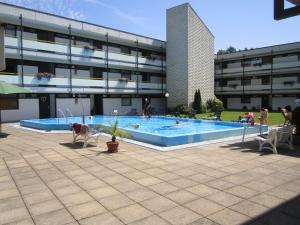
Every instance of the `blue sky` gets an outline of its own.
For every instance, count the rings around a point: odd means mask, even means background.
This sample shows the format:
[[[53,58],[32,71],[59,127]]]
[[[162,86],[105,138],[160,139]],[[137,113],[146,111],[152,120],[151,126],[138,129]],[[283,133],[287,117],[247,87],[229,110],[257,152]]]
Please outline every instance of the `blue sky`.
[[[273,0],[190,0],[189,2],[215,36],[215,50],[226,48],[231,45],[239,49],[261,47],[271,45],[300,41],[300,16],[278,21],[273,20]],[[61,15],[86,21],[142,35],[164,40],[166,39],[166,9],[185,2],[181,0],[0,0],[0,2],[6,2]]]

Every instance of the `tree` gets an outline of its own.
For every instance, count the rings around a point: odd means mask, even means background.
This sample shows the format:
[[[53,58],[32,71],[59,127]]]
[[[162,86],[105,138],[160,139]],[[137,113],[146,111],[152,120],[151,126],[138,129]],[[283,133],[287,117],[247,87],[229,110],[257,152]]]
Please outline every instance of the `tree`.
[[[193,109],[197,111],[197,113],[201,113],[205,111],[204,108],[203,103],[202,105],[202,101],[200,89],[197,89],[195,92],[194,98]]]
[[[232,46],[229,46],[226,51],[228,53],[235,53],[236,52],[236,48]]]

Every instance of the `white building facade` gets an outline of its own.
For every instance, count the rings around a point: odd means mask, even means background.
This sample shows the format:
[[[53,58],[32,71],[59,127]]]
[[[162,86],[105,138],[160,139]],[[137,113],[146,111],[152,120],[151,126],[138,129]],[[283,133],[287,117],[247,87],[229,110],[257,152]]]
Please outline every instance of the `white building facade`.
[[[166,75],[166,42],[150,38],[96,25],[3,3],[0,3],[0,49],[2,58],[0,65],[0,80],[25,87],[31,91],[27,94],[7,95],[1,95],[1,111],[2,121],[16,121],[24,119],[59,117],[63,114],[68,116],[91,115],[110,115],[114,110],[118,110],[122,115],[135,111],[141,115],[146,98],[151,101],[153,113],[163,113],[165,109]]]
[[[290,105],[292,109],[296,107],[295,100],[300,97],[300,42],[292,43],[241,51],[234,53],[219,55],[215,56],[215,94],[223,100],[224,104],[227,109],[242,109],[253,110],[265,107],[275,111],[282,107]]]

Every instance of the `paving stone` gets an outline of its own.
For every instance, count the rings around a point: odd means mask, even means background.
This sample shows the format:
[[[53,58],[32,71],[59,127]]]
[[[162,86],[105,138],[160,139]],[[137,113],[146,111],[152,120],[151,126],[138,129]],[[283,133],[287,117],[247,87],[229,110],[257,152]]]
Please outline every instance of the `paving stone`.
[[[14,209],[18,208],[23,207],[25,206],[21,198],[22,197],[13,197],[11,198],[1,199],[0,202],[0,212],[1,212]]]
[[[200,184],[192,187],[187,188],[186,190],[190,192],[200,196],[202,197],[206,196],[220,192],[220,191],[214,188],[212,188],[206,185]]]
[[[146,208],[155,213],[158,213],[174,207],[179,206],[176,203],[164,197],[160,196],[157,197],[152,199],[149,199],[139,203],[142,205]]]
[[[217,223],[223,225],[238,225],[243,224],[250,220],[250,218],[246,216],[232,210],[228,209],[225,209],[223,210],[209,216],[208,215],[208,219],[209,219],[216,222]]]
[[[197,184],[198,183],[189,179],[184,178],[181,178],[177,179],[168,181],[169,183],[174,185],[175,186],[179,188],[185,188],[193,186]]]
[[[137,202],[138,202],[148,199],[154,198],[158,196],[159,195],[154,192],[143,188],[139,189],[132,191],[124,193],[128,196],[128,197]]]
[[[258,194],[257,191],[255,191],[251,189],[241,186],[236,186],[228,189],[226,189],[226,193],[227,192],[242,198],[249,198],[253,196]]]
[[[199,199],[191,202],[190,202],[184,205],[186,207],[203,216],[207,216],[223,209],[224,209],[224,206],[221,205],[209,200],[202,198]]]
[[[103,187],[95,189],[89,191],[90,193],[94,198],[99,199],[110,196],[118,194],[120,194],[120,192],[119,192],[115,189],[111,187],[107,186],[105,187]]]
[[[99,202],[105,207],[110,210],[114,210],[120,208],[130,205],[134,204],[134,201],[133,201],[125,195],[123,194],[116,194],[118,195],[109,196],[105,198],[100,199]]]
[[[148,217],[144,219],[142,219],[138,221],[128,224],[130,225],[166,225],[170,224],[168,223],[162,219],[155,215]]]
[[[117,216],[121,221],[127,224],[144,218],[150,216],[152,213],[138,204],[135,204],[113,211],[113,214]]]
[[[136,180],[136,182],[144,186],[148,186],[156,184],[163,182],[163,181],[154,177],[146,177]]]
[[[53,211],[56,211],[63,208],[63,206],[58,200],[54,199],[50,200],[44,201],[43,202],[31,205],[28,206],[30,213],[34,216],[35,216],[46,213]]]
[[[30,218],[26,219],[22,219],[17,221],[14,221],[10,223],[4,224],[7,225],[35,225],[32,219]]]
[[[14,197],[20,196],[19,195],[19,191],[18,193],[17,189],[13,188],[14,189],[11,189],[0,191],[0,200],[3,199]]]
[[[92,202],[87,202],[80,205],[76,205],[68,208],[68,209],[75,218],[77,220],[83,219],[86,218],[100,214],[106,212],[105,208],[100,204],[96,201],[90,201]]]
[[[231,188],[237,185],[234,184],[220,179],[216,179],[218,180],[214,180],[206,183],[205,184],[211,187],[215,188],[219,190],[223,190]]]
[[[25,207],[20,207],[22,208],[15,208],[3,211],[0,211],[0,224],[4,224],[16,221],[23,219],[30,218],[30,216],[28,212]]]
[[[208,199],[213,201],[226,207],[233,205],[243,200],[244,199],[242,199],[231,194],[229,194],[224,192],[220,192],[215,194],[213,194],[205,197]]]
[[[79,223],[82,225],[120,225],[124,224],[116,217],[110,213],[105,213],[91,217],[85,219],[79,220]]]
[[[132,181],[127,181],[125,182],[124,182],[114,185],[114,188],[121,192],[127,192],[131,191],[136,190],[143,187],[143,186]]]
[[[244,186],[257,191],[260,192],[264,192],[273,188],[273,186],[271,186],[271,185],[256,181],[251,181],[253,182],[244,183],[243,186]]]
[[[265,213],[270,209],[266,207],[265,207],[249,201],[247,200],[245,200],[237,204],[230,207],[231,209],[236,211],[253,218],[253,217],[257,217]]]
[[[54,190],[54,192],[57,196],[61,197],[67,195],[74,194],[82,191],[82,189],[74,184],[74,185],[67,186],[58,188]]]
[[[67,195],[66,195],[62,197],[61,196],[61,200],[65,206],[70,206],[77,205],[94,200],[94,199],[87,194],[88,193],[82,192],[78,192],[78,193]]]
[[[169,184],[165,182],[160,183],[155,185],[149,186],[149,188],[157,193],[161,194],[162,195],[172,192],[173,192],[179,189],[179,188],[173,185]]]
[[[168,172],[164,172],[166,173],[163,173],[155,175],[155,177],[165,181],[174,180],[180,178],[180,176],[176,174]]]
[[[220,225],[206,218],[202,218],[200,219],[199,219],[187,225]]]
[[[267,207],[272,208],[277,206],[283,203],[284,201],[284,200],[271,195],[266,194],[262,193],[264,194],[257,195],[249,199],[249,200],[257,203]]]
[[[52,199],[54,199],[54,195],[50,192],[48,191],[44,191],[46,192],[40,192],[32,193],[27,195],[23,195],[23,198],[26,203],[26,204],[31,205],[39,203]]]
[[[180,206],[177,207],[173,208],[163,212],[159,214],[160,216],[172,224],[176,225],[180,225],[192,223],[193,222],[202,217],[192,211],[187,209]]]
[[[170,199],[179,204],[182,204],[195,200],[199,198],[199,196],[190,192],[184,190],[180,190],[178,191],[177,191],[170,193],[166,195],[165,196]]]
[[[71,215],[64,209],[59,209],[61,210],[54,211],[47,213],[39,215],[35,217],[34,218],[36,225],[61,225],[70,223],[75,221]]]

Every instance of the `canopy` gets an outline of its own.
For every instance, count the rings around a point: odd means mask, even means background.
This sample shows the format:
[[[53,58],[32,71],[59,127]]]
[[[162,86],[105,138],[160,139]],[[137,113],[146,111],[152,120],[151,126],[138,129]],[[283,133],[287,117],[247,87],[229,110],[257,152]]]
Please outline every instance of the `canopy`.
[[[29,90],[22,87],[17,86],[12,84],[7,83],[3,81],[0,81],[0,94],[11,94],[26,93],[30,92]],[[0,135],[1,133],[1,108],[0,110]]]
[[[17,86],[12,84],[7,83],[3,81],[0,81],[0,94],[11,94],[26,93],[30,92],[29,90],[22,87]]]

